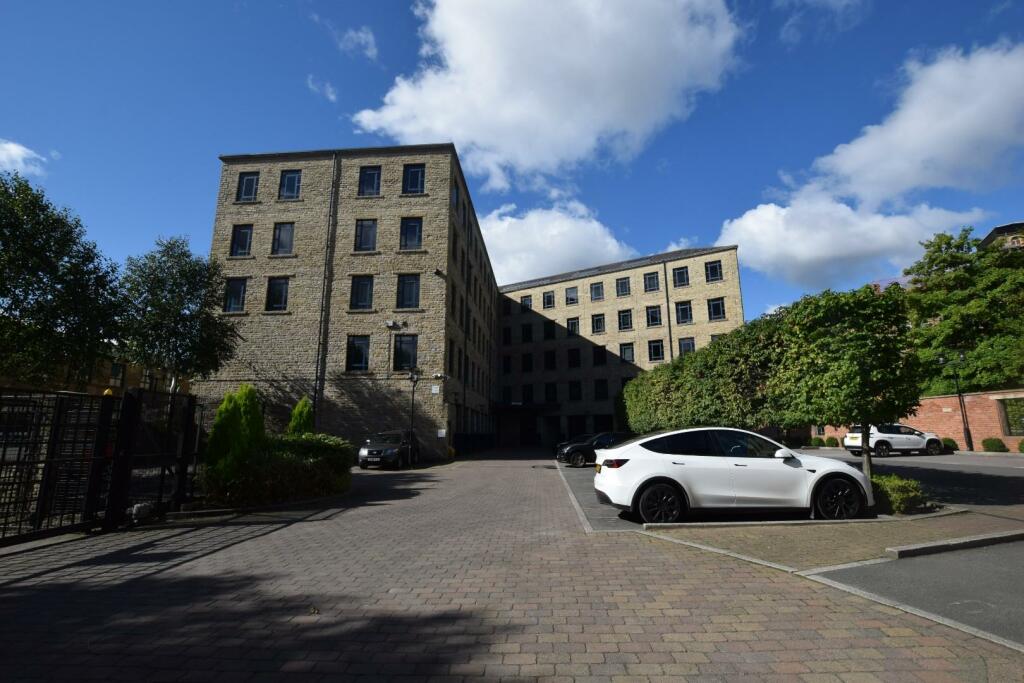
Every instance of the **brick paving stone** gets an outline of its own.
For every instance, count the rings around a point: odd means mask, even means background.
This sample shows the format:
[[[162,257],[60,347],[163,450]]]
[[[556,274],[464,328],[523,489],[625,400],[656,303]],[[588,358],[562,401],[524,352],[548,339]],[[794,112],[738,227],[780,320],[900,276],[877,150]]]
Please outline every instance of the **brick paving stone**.
[[[523,680],[910,681],[1022,681],[1024,655],[940,625],[786,573],[633,533],[584,534],[557,474],[546,461],[482,460],[417,471],[355,474],[357,489],[346,507],[264,514],[200,525],[156,527],[85,538],[0,555],[0,680],[58,679],[97,680],[394,680],[417,681]]]

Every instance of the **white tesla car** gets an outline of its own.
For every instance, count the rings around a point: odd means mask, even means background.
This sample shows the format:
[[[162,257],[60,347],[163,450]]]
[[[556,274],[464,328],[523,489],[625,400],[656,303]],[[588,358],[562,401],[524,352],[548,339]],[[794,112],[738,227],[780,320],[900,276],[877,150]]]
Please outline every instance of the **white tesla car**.
[[[680,521],[691,508],[737,509],[742,508],[807,508],[817,518],[840,519],[855,517],[874,505],[871,487],[863,473],[843,462],[828,458],[799,454],[763,436],[748,431],[726,428],[696,428],[648,434],[597,452],[594,486],[599,501],[636,513],[646,523],[666,523]]]

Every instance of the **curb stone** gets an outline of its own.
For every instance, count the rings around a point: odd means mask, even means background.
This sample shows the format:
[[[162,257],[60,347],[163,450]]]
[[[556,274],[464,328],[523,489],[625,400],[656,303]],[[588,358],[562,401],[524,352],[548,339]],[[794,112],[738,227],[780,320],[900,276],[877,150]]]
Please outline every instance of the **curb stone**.
[[[935,541],[931,542],[886,548],[886,554],[896,559],[935,554],[958,550],[982,547],[1021,540],[1024,540],[1024,530],[1015,530]]]

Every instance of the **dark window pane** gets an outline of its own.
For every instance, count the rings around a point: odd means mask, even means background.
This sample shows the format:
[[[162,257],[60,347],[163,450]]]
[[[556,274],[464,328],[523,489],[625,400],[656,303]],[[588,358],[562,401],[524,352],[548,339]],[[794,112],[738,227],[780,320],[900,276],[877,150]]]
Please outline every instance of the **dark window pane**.
[[[532,310],[532,296],[528,295],[525,295],[520,298],[520,302],[521,310]]]
[[[634,362],[634,347],[633,343],[623,343],[625,344],[620,344],[619,353],[621,361],[630,363]]]
[[[396,308],[418,308],[420,297],[420,278],[419,274],[407,274],[398,276],[398,286]]]
[[[664,360],[664,348],[662,340],[651,340],[648,342],[649,360],[652,361],[660,361]]]
[[[411,370],[417,367],[417,335],[396,335],[395,340],[394,363],[394,370]]]
[[[502,359],[503,370],[503,374],[511,374],[512,370],[512,360],[511,356],[505,355]]]
[[[502,333],[502,344],[508,345],[512,343],[512,331],[510,327],[504,327]]]
[[[688,286],[689,282],[688,267],[685,266],[681,267],[673,268],[673,286],[678,287]]]
[[[726,317],[724,298],[715,298],[707,300],[709,320],[724,320]]]
[[[251,244],[253,227],[250,223],[245,225],[237,225],[233,226],[230,248],[230,256],[249,256],[251,252]]]
[[[532,324],[526,323],[521,325],[521,341],[524,343],[528,343],[533,341],[533,328]]]
[[[630,281],[628,277],[616,279],[616,296],[628,296],[630,293]]]
[[[662,323],[660,306],[646,306],[646,322],[648,327],[660,326]]]
[[[556,325],[554,321],[545,321],[543,325],[544,333],[544,340],[550,340],[555,339],[556,335]]]
[[[372,219],[356,220],[356,230],[354,251],[376,251],[377,221]]]
[[[719,447],[723,455],[730,457],[754,457],[771,458],[779,448],[764,438],[742,432],[727,430],[713,430],[712,434],[717,439]]]
[[[581,354],[580,349],[577,348],[573,349],[568,349],[568,368],[576,368],[580,367],[581,361]]]
[[[659,280],[659,274],[656,272],[651,272],[649,273],[645,273],[643,277],[644,283],[644,291],[649,292],[658,291],[660,287]]]
[[[247,172],[240,173],[236,195],[236,201],[243,202],[248,202],[255,201],[257,197],[259,174],[258,172]]]
[[[677,302],[675,305],[677,324],[687,324],[692,323],[692,307],[690,301],[686,301],[682,302]]]
[[[568,383],[569,389],[569,400],[576,401],[581,400],[582,396],[582,389],[580,381],[571,381]]]
[[[631,330],[633,326],[632,323],[632,310],[624,310],[618,312],[618,324],[619,330]]]
[[[568,318],[566,325],[567,331],[569,336],[579,335],[579,317]]]
[[[403,175],[403,185],[402,192],[405,194],[421,194],[425,192],[425,164],[408,164],[404,166]]]
[[[288,255],[293,253],[294,223],[275,223],[274,230],[272,248],[272,254],[277,255]]]
[[[553,350],[548,350],[544,352],[544,370],[555,370],[557,362],[557,353]]]
[[[697,430],[682,433],[669,435],[650,440],[641,444],[643,448],[655,452],[676,455],[717,456],[719,453],[715,443],[707,430]]]
[[[695,351],[695,341],[693,337],[685,337],[679,339],[679,355],[681,356],[691,352]]]
[[[279,278],[269,278],[268,282],[266,306],[266,311],[282,311],[287,310],[288,292],[289,279],[285,277]]]
[[[422,245],[422,218],[401,218],[400,245],[400,249],[405,250],[420,249]]]
[[[360,172],[358,192],[359,196],[375,196],[380,194],[380,186],[381,170],[380,166],[365,166],[360,168]]]
[[[557,403],[557,383],[550,382],[545,384],[545,402],[550,403]]]
[[[351,371],[365,371],[369,369],[369,348],[370,340],[369,336],[348,336],[346,359],[346,370]]]
[[[599,334],[604,333],[605,329],[605,319],[604,314],[595,314],[591,316],[592,330],[592,334]]]
[[[542,304],[544,309],[554,308],[555,304],[555,295],[553,291],[552,291],[542,293]]]
[[[599,283],[591,283],[590,288],[590,296],[592,301],[600,301],[604,299],[603,283],[597,282]]]
[[[301,170],[286,170],[281,172],[279,191],[279,199],[298,199],[300,195],[301,177]]]
[[[246,287],[247,282],[245,278],[230,278],[226,280],[226,288],[224,306],[224,312],[239,312],[244,311]]]
[[[578,303],[578,287],[571,287],[565,289],[565,301],[566,305],[574,305]]]
[[[521,389],[522,404],[533,404],[533,385],[523,385]]]
[[[352,276],[352,286],[350,300],[350,308],[358,310],[368,310],[372,308],[373,300],[373,276],[367,275]]]
[[[592,362],[593,366],[602,366],[606,364],[607,355],[605,346],[594,346],[592,349]]]
[[[722,266],[720,260],[705,262],[705,267],[706,281],[709,282],[721,281],[723,278]]]
[[[595,392],[594,396],[595,400],[606,400],[608,397],[608,384],[607,379],[602,378],[597,380],[596,378],[594,388]]]
[[[522,354],[521,361],[521,368],[523,373],[532,372],[533,370],[533,355],[530,353]]]

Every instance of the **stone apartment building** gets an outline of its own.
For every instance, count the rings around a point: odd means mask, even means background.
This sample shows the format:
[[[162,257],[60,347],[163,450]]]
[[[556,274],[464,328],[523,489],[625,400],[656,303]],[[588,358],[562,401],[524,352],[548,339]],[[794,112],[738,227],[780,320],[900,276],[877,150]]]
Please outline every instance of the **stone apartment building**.
[[[498,432],[501,443],[530,445],[555,443],[562,436],[627,428],[617,404],[625,383],[639,373],[711,343],[717,336],[739,327],[744,321],[736,246],[680,250],[512,284],[501,287],[498,377],[501,385]]]
[[[356,439],[379,430],[408,428],[415,410],[415,428],[426,455],[444,453],[455,434],[492,434],[497,287],[454,145],[430,145],[223,156],[211,252],[224,266],[227,282],[222,315],[235,317],[241,338],[235,358],[213,377],[195,383],[194,390],[203,402],[214,403],[243,383],[252,383],[264,397],[268,422],[280,424],[302,395],[314,400],[319,429]],[[409,375],[416,368],[421,381],[414,384]]]

